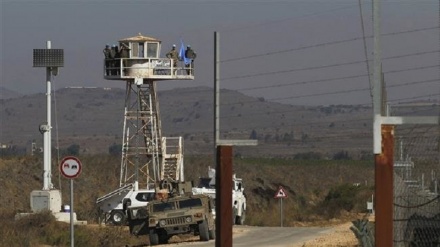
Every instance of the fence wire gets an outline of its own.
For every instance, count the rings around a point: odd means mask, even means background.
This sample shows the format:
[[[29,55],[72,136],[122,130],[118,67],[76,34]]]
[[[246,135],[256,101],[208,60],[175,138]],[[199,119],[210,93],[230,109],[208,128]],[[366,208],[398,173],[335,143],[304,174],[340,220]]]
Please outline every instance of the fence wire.
[[[395,127],[394,188],[394,246],[409,246],[440,247],[440,167],[439,126],[435,125],[403,125]]]

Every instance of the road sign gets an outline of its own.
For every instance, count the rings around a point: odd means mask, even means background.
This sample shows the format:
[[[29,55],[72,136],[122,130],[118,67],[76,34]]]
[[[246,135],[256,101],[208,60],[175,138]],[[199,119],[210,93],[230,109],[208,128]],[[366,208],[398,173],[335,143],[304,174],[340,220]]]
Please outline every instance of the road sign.
[[[60,171],[64,177],[71,179],[78,177],[81,172],[82,166],[80,160],[77,158],[72,156],[68,156],[63,159],[60,164]]]
[[[285,190],[282,186],[280,186],[274,197],[275,198],[287,198],[287,194]]]

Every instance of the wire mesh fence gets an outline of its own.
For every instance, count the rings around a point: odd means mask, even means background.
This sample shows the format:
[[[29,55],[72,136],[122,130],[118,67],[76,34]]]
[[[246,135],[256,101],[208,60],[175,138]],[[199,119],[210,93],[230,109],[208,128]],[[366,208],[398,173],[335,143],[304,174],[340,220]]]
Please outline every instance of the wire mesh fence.
[[[395,127],[394,179],[394,246],[413,246],[440,247],[440,167],[439,126],[435,125],[403,125]]]

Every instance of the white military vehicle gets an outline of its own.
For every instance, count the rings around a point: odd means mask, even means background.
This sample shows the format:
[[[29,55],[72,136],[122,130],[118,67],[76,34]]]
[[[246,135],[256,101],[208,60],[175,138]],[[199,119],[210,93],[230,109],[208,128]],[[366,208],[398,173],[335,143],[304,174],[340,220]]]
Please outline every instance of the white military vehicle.
[[[127,222],[127,216],[126,211],[129,206],[146,206],[150,200],[151,201],[155,199],[155,189],[137,189],[136,182],[134,185],[132,184],[122,187],[102,197],[98,198],[96,202],[104,215],[106,223],[110,223],[114,225],[125,225]]]
[[[232,197],[233,209],[233,224],[243,225],[245,220],[246,206],[246,196],[245,198],[243,183],[241,178],[237,178],[235,174],[234,174],[232,179],[233,183]],[[193,195],[201,194],[205,194],[211,196],[215,200],[216,195],[215,184],[215,169],[208,167],[208,177],[202,177],[199,179],[199,183],[197,187],[192,188]]]

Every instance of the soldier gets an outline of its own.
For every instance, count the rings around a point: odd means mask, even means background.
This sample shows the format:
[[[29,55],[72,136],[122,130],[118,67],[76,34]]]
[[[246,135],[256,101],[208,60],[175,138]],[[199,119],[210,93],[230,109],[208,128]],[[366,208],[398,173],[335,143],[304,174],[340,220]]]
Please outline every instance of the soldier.
[[[104,49],[103,51],[105,58],[105,70],[106,68],[105,72],[107,76],[110,75],[111,59],[110,61],[111,57],[111,49],[109,44],[107,44]]]
[[[130,49],[128,45],[124,43],[122,43],[120,51],[120,57],[122,60],[123,67],[123,71],[125,72],[128,62],[127,63],[127,58],[129,58],[129,53]]]
[[[176,67],[177,67],[178,55],[178,53],[176,49],[176,45],[174,43],[172,47],[172,48],[166,55],[166,57],[172,59],[173,63],[173,66]]]
[[[196,57],[197,56],[193,49],[192,51],[190,44],[189,46],[188,44],[186,51],[185,52],[185,57],[188,59],[190,59],[190,63],[185,65],[186,69],[188,75],[193,74],[192,72],[194,69],[194,60]]]
[[[116,45],[112,45],[112,48],[110,50],[110,66],[112,67],[111,70],[111,75],[117,75],[117,71],[116,67],[118,63],[117,62],[115,59],[117,51],[117,47]]]

